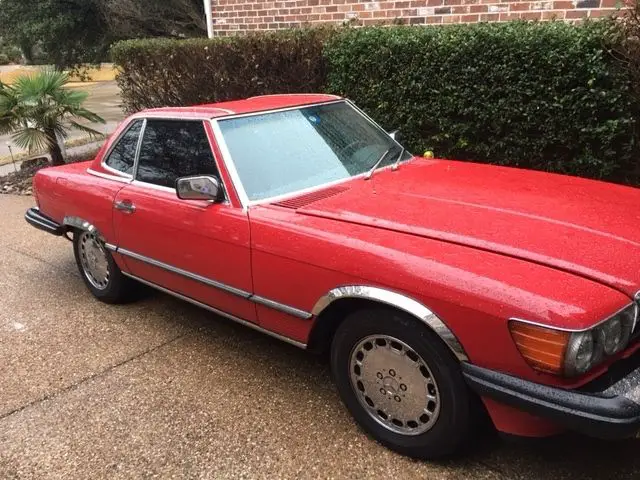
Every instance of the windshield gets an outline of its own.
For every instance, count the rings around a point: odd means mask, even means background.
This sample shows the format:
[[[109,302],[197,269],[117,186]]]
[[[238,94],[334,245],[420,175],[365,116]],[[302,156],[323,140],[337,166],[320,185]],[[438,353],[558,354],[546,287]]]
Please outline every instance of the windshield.
[[[370,170],[385,151],[389,150],[380,166],[388,165],[396,161],[402,149],[388,134],[374,125],[345,101],[329,104],[317,105],[291,110],[220,120],[219,125],[225,142],[249,201],[255,201],[289,193],[360,175]],[[403,158],[411,157],[407,153]]]

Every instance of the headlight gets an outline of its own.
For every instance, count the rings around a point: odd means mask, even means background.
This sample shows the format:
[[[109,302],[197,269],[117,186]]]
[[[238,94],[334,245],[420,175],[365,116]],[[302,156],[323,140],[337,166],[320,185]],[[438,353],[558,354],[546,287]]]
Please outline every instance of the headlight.
[[[534,368],[541,371],[569,376],[584,374],[607,357],[618,353],[627,347],[639,313],[636,304],[632,304],[601,323],[587,330],[575,332],[560,330],[514,319],[509,324],[512,336],[518,349],[526,361]]]
[[[605,355],[613,355],[623,350],[627,345],[629,341],[635,321],[636,314],[636,306],[632,305],[618,313],[608,320],[601,324],[595,329],[598,335],[604,351]]]
[[[566,350],[564,364],[564,372],[569,375],[577,375],[585,373],[594,365],[596,361],[601,355],[599,350],[601,346],[597,344],[591,331],[585,331],[571,334]]]

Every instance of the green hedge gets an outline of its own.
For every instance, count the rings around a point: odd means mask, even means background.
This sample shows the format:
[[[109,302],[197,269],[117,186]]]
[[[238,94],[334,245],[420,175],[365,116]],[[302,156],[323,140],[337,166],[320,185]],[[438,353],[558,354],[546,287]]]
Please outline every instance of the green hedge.
[[[638,107],[631,98],[629,78],[606,49],[614,23],[606,21],[573,25],[560,22],[536,23],[521,22],[433,27],[386,27],[330,29],[308,29],[207,40],[138,40],[116,44],[112,57],[125,71],[119,78],[127,110],[164,105],[186,105],[269,93],[327,91],[349,97],[389,130],[400,128],[412,150],[419,154],[426,148],[434,149],[437,156],[525,167],[632,183],[638,179],[637,140]]]
[[[276,92],[296,93],[323,90],[326,77],[323,49],[324,41],[331,31],[327,29],[300,29],[267,34],[210,39],[152,39],[132,40],[116,43],[111,50],[112,60],[123,70],[118,80],[122,95],[125,111],[130,112],[152,107],[190,105],[234,99]]]
[[[465,25],[440,28],[398,28],[348,29],[330,41],[325,52],[330,68],[327,89],[350,97],[388,129],[401,128],[413,149],[433,148],[441,156],[561,172],[599,178],[622,179],[637,168],[635,157],[637,107],[630,98],[628,77],[616,64],[604,47],[611,22],[589,23],[577,26],[560,22],[540,23],[511,22],[513,23]]]

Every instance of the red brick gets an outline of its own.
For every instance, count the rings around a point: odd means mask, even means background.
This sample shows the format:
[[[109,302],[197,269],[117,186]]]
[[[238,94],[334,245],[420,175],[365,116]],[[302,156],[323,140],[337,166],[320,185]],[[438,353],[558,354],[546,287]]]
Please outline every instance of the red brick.
[[[559,20],[564,19],[565,12],[563,11],[544,11],[543,14],[542,19],[545,20],[553,20],[557,19]]]
[[[611,8],[613,9],[596,9],[590,10],[590,17],[601,17],[615,15],[617,14],[619,10],[617,9]]]
[[[566,12],[565,19],[574,19],[585,18],[589,15],[587,10],[583,10],[579,9],[581,10],[571,10]]]
[[[518,13],[501,13],[499,19],[501,21],[508,21],[517,20],[520,18]]]
[[[574,22],[587,17],[599,17],[615,14],[622,0],[599,0],[580,3],[582,8],[577,8],[572,0],[551,0],[551,10],[532,10],[535,0],[252,0],[217,0],[213,7],[214,17],[227,22],[215,25],[216,35],[240,34],[248,31],[295,27],[305,24],[327,22],[335,24],[347,20],[347,15],[353,13],[358,15],[357,25],[383,24],[389,25],[397,19],[408,25],[443,23],[471,23],[479,21],[505,21],[517,19],[532,19],[547,20],[556,19]],[[418,15],[418,11],[427,7],[432,11],[433,15]],[[509,10],[504,12],[493,12],[488,9],[497,6]],[[601,9],[594,6],[601,5]]]
[[[533,12],[524,12],[520,14],[520,18],[524,20],[541,20],[542,16],[542,12],[540,11],[535,11]]]

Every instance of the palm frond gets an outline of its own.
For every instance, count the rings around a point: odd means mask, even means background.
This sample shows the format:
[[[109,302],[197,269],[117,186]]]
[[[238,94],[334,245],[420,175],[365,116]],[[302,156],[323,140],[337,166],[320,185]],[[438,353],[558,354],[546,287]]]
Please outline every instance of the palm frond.
[[[102,117],[90,111],[83,108],[79,108],[74,112],[74,116],[83,118],[92,122],[97,123],[105,124],[106,122]]]
[[[19,147],[28,150],[29,152],[34,151],[47,149],[53,144],[50,138],[42,131],[36,128],[28,128],[23,128],[17,131],[12,137],[13,142]]]
[[[102,137],[105,135],[101,132],[81,124],[75,121],[70,121],[69,124],[74,128],[88,134],[93,137]]]
[[[83,119],[96,123],[106,123],[101,117],[82,106],[89,95],[85,92],[66,88],[69,78],[67,74],[52,70],[44,70],[35,74],[19,76],[12,86],[2,85],[0,89],[0,134],[13,133],[13,140],[19,146],[30,150],[48,148],[57,142],[56,138],[66,138],[70,127],[85,132],[92,136],[102,136],[100,132],[80,123],[75,119]]]

